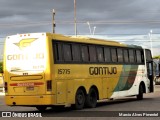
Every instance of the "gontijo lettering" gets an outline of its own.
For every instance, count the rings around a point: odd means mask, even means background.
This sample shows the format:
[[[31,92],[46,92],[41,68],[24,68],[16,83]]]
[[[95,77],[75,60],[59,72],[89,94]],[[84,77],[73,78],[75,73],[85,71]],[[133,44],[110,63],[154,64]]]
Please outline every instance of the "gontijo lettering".
[[[7,55],[7,60],[22,60],[35,59],[44,59],[44,53],[35,53],[37,54],[32,54],[32,56],[29,54],[17,54]]]
[[[89,74],[92,75],[106,75],[117,74],[117,68],[115,67],[90,67],[89,70]]]

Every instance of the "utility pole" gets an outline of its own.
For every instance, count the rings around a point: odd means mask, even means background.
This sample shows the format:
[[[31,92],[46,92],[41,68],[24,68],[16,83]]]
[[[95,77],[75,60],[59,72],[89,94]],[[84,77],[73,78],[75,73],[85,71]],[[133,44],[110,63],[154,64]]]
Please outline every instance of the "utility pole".
[[[74,24],[75,28],[74,26],[75,31],[74,29],[75,33],[75,36],[77,36],[77,26],[76,13],[76,0],[74,0]]]
[[[55,10],[53,8],[52,15],[52,26],[53,24],[52,29],[53,31],[51,32],[55,33],[55,26],[56,28],[55,19]]]

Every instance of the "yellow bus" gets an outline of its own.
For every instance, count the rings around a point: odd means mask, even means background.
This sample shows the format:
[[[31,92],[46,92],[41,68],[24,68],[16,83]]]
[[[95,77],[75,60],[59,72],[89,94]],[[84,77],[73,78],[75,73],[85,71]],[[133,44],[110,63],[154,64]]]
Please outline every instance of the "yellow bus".
[[[132,45],[128,45],[113,41],[82,37],[74,37],[48,33],[33,33],[29,34],[19,34],[6,37],[4,55],[4,69],[5,91],[5,100],[7,105],[12,106],[28,106],[35,107],[39,110],[44,110],[48,107],[65,106],[69,106],[73,105],[76,109],[82,109],[87,106],[92,108],[96,106],[98,100],[109,99],[113,99],[126,96],[136,96],[139,100],[143,99],[143,93],[148,93],[153,92],[153,63],[150,50],[141,48],[143,47]]]

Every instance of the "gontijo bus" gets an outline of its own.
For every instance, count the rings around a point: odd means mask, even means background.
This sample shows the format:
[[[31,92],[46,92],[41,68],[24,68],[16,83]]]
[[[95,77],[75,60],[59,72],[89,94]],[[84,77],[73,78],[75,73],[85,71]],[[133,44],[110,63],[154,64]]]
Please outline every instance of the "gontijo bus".
[[[5,42],[4,63],[5,96],[6,104],[10,106],[30,106],[35,107],[39,110],[45,110],[49,106],[66,106],[73,105],[77,109],[81,109],[85,106],[90,107],[96,107],[97,100],[110,99],[126,96],[137,96],[137,99],[143,99],[143,93],[148,93],[153,92],[153,64],[150,50],[141,48],[143,47],[132,45],[127,45],[112,41],[81,37],[72,37],[48,33],[32,33],[30,34],[20,34],[7,37]]]

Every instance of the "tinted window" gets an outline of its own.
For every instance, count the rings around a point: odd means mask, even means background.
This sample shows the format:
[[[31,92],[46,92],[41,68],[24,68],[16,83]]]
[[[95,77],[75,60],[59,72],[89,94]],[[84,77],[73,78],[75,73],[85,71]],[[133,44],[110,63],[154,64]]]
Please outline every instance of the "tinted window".
[[[133,50],[129,50],[129,60],[132,64],[133,63],[135,62],[134,57],[134,51]]]
[[[84,62],[88,62],[89,60],[88,47],[89,46],[81,46],[82,54],[82,59]]]
[[[124,62],[127,62],[125,63],[129,62],[128,51],[129,50],[124,50]]]
[[[144,51],[146,52],[146,57],[147,61],[148,61],[152,60],[151,51],[149,50]]]
[[[104,62],[104,58],[103,49],[102,47],[97,47],[97,51],[98,61],[100,62]]]
[[[142,62],[144,63],[144,53],[145,52],[141,51]]]
[[[62,61],[63,60],[62,57],[63,59],[62,54],[62,44],[58,43],[56,43],[55,42],[53,50],[54,49],[55,50],[54,54],[55,53],[56,60],[58,61]]]
[[[117,50],[118,62],[123,62],[123,53],[122,49],[118,48]]]
[[[141,51],[140,50],[136,50],[136,55],[137,63],[141,63],[142,62],[142,58]]]
[[[81,59],[80,50],[80,46],[77,44],[72,44],[72,51],[73,61],[80,61]]]
[[[80,43],[56,41],[52,43],[53,45],[53,49],[55,60],[59,62],[60,63],[64,62],[65,63],[72,63],[70,62],[77,63],[86,63],[90,62],[91,64],[94,63],[100,63],[107,62],[109,63],[114,62],[114,63],[118,62],[123,63],[121,62],[128,63],[132,63],[136,62],[142,64],[140,63],[144,63],[144,55],[143,50],[139,49],[134,49],[130,48],[130,49],[111,47],[97,45],[85,44]],[[153,60],[152,59],[152,58],[150,50],[146,50],[146,55],[147,61]]]
[[[90,61],[92,62],[96,62],[97,61],[96,52],[95,46],[89,46],[89,51]]]
[[[117,62],[117,55],[116,50],[117,49],[113,48],[111,50],[112,62]]]
[[[110,48],[104,48],[104,54],[105,62],[110,62],[111,61],[111,57]]]
[[[72,60],[71,49],[71,45],[69,44],[64,44],[63,46],[64,60],[67,61],[71,61]]]

